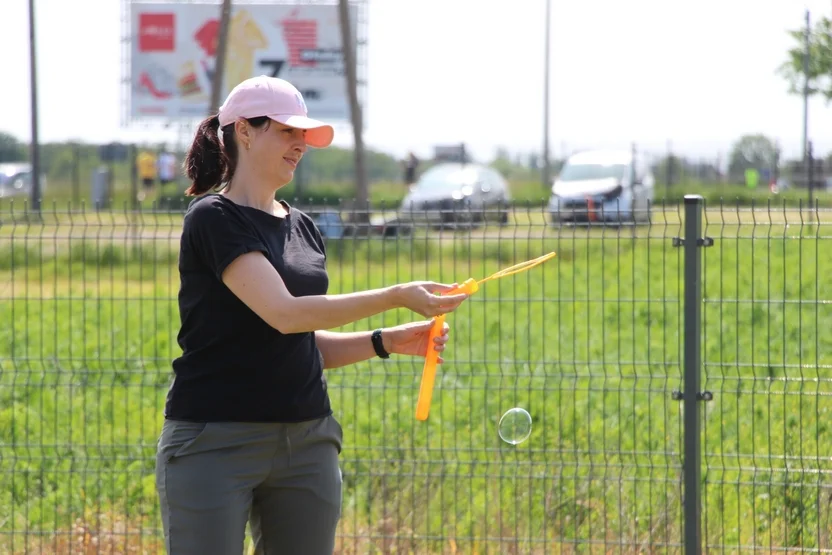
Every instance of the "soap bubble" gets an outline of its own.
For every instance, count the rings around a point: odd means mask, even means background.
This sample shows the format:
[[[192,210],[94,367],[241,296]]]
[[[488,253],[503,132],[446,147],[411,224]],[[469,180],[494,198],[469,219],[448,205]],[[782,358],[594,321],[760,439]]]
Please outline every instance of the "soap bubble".
[[[532,419],[529,413],[523,408],[515,407],[505,412],[500,419],[498,426],[498,432],[501,439],[509,444],[516,445],[523,442],[530,436],[532,424]]]

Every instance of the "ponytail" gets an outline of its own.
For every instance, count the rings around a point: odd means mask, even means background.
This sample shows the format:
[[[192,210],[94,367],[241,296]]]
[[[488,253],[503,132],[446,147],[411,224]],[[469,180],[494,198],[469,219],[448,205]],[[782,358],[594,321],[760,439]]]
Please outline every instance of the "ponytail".
[[[219,187],[224,183],[229,182],[233,176],[237,165],[238,154],[233,122],[220,129],[218,115],[213,115],[200,123],[193,142],[186,156],[184,163],[185,173],[192,183],[184,193],[189,196],[197,196]],[[249,124],[256,128],[268,128],[270,120],[266,115],[252,118],[246,118]],[[220,131],[222,135],[222,143],[219,138]]]
[[[213,115],[200,123],[193,141],[184,161],[185,173],[192,183],[184,194],[191,196],[200,195],[220,186],[226,179],[230,178],[228,157],[219,139],[219,115]]]

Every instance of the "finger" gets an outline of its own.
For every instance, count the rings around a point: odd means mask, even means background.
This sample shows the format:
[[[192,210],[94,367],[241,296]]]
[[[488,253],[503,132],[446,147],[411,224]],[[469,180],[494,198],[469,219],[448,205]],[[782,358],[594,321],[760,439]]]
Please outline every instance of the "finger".
[[[437,362],[440,364],[444,363],[444,359],[440,356],[441,357],[437,357]]]
[[[424,286],[426,290],[432,293],[444,293],[452,290],[458,287],[458,283],[449,284],[445,284],[433,282],[427,282]]]
[[[435,320],[431,318],[422,322],[413,323],[413,328],[417,331],[428,330],[432,328],[435,324]],[[447,326],[447,324],[444,325]]]
[[[439,305],[436,310],[440,311],[440,313],[444,314],[452,312],[459,308],[462,302],[455,302],[457,303]]]
[[[455,304],[460,304],[464,301],[469,298],[470,295],[463,293],[458,294],[436,297],[436,303],[443,306],[447,306]]]
[[[447,343],[449,341],[449,337],[447,333],[442,335],[434,338],[434,342],[441,344]]]
[[[443,352],[446,348],[447,347],[443,344],[438,344],[434,346],[434,350],[438,352]]]

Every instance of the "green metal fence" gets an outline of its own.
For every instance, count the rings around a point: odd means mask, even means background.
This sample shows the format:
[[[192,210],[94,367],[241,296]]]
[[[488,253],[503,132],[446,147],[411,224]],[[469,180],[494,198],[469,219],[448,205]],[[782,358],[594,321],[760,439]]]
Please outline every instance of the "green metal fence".
[[[422,365],[419,359],[376,360],[331,372],[328,378],[335,412],[345,431],[341,463],[345,484],[337,553],[629,553],[666,552],[831,551],[832,441],[832,334],[822,331],[832,319],[832,258],[824,250],[832,213],[806,207],[707,205],[694,196],[681,205],[652,206],[649,222],[602,225],[603,213],[574,224],[555,222],[545,209],[511,206],[491,221],[480,213],[452,213],[435,227],[406,219],[309,208],[326,232],[331,292],[348,292],[422,278],[450,282],[483,277],[504,267],[556,250],[556,258],[527,272],[487,284],[449,319],[453,336],[438,376],[429,421],[414,419]],[[0,218],[0,553],[161,553],[160,522],[152,472],[172,359],[178,354],[177,261],[181,212],[98,211],[44,206],[40,215],[6,205]],[[516,446],[502,442],[496,430],[501,414],[513,407],[525,408],[533,417],[532,436]],[[344,328],[365,329],[419,319],[401,309]]]

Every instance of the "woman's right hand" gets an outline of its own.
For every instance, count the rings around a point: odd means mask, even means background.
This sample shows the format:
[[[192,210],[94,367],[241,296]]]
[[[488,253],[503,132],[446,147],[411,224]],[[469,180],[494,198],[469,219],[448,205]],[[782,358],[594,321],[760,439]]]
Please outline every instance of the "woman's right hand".
[[[393,286],[392,291],[396,299],[396,305],[409,309],[424,317],[431,317],[452,312],[462,304],[469,296],[466,292],[450,295],[437,295],[437,293],[443,294],[456,288],[458,284],[447,285],[429,281],[415,281]]]

